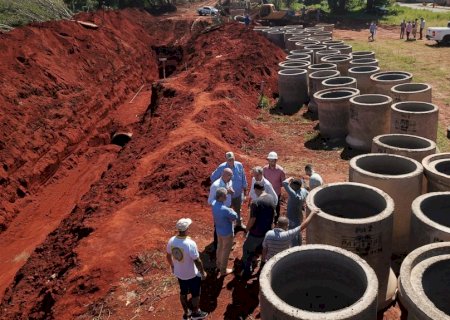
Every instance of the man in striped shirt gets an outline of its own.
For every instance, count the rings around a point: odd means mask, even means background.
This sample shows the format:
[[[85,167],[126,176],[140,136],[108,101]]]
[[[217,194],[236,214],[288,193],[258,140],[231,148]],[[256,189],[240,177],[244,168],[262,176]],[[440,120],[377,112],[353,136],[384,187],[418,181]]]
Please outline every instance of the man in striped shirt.
[[[262,261],[264,263],[272,257],[278,253],[283,251],[291,247],[292,239],[296,236],[303,230],[307,227],[311,220],[320,210],[312,211],[302,224],[294,229],[288,230],[289,224],[289,220],[285,216],[280,217],[277,223],[275,228],[267,232],[263,241]]]

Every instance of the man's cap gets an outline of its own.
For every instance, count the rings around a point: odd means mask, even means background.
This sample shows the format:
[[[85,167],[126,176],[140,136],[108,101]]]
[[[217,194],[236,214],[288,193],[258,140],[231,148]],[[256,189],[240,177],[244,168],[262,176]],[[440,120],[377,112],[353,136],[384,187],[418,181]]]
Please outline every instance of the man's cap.
[[[181,219],[177,221],[176,225],[176,229],[180,231],[186,231],[189,227],[191,225],[192,221],[190,218],[181,218]]]
[[[226,153],[225,155],[227,160],[235,159],[234,153],[230,151],[231,152],[226,152]]]
[[[276,152],[272,151],[271,153],[270,151],[267,157],[268,160],[277,160],[278,158],[278,156]]]
[[[256,181],[253,186],[255,188],[253,189],[264,190],[264,183],[261,181]]]

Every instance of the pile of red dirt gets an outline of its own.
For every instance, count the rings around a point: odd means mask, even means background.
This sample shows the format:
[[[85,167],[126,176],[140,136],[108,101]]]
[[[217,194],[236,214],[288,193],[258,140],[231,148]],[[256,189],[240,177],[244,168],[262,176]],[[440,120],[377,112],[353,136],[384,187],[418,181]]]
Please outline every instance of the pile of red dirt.
[[[123,277],[134,273],[129,257],[135,256],[142,247],[160,247],[168,235],[163,230],[170,230],[179,208],[193,209],[205,202],[209,187],[209,176],[228,150],[239,150],[264,138],[267,132],[252,122],[259,112],[257,106],[263,80],[266,96],[276,92],[277,64],[284,54],[264,38],[238,24],[228,24],[204,34],[189,36],[182,32],[189,23],[184,21],[157,21],[145,13],[136,10],[84,16],[102,27],[96,30],[85,29],[74,22],[53,22],[24,28],[2,36],[0,67],[11,79],[0,82],[2,111],[2,145],[1,156],[5,159],[2,173],[3,226],[11,220],[18,197],[40,192],[54,182],[51,178],[65,173],[68,155],[76,153],[82,156],[88,140],[93,146],[105,139],[105,132],[119,129],[119,125],[107,117],[110,110],[128,108],[125,103],[144,82],[156,81],[158,77],[156,60],[151,45],[183,46],[184,57],[176,72],[164,82],[155,82],[145,112],[136,116],[139,120],[125,128],[133,133],[133,138],[109,163],[106,170],[60,224],[34,251],[17,273],[6,291],[1,303],[1,319],[27,318],[32,319],[73,318],[79,315],[89,315],[89,305],[104,299]],[[199,212],[196,218],[203,222],[210,217],[207,209]],[[149,230],[153,230],[150,238],[142,237]]]

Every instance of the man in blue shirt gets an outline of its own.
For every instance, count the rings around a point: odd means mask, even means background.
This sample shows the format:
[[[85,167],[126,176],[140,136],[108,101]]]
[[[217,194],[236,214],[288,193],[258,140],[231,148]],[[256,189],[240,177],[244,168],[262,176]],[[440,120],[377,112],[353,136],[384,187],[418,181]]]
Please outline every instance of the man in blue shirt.
[[[216,265],[221,277],[223,277],[233,272],[233,269],[228,269],[227,266],[229,255],[231,251],[234,237],[233,222],[237,220],[237,213],[232,209],[224,205],[227,195],[227,190],[221,187],[216,190],[216,200],[213,201],[212,207],[212,211],[217,234],[218,242],[216,253]]]
[[[288,194],[287,213],[287,217],[289,220],[289,229],[293,229],[301,225],[303,218],[302,211],[305,199],[308,195],[308,191],[301,186],[303,185],[302,180],[298,179],[294,179],[293,177],[289,177],[282,182],[283,186]],[[292,241],[292,246],[301,245],[301,238],[298,233],[297,235]]]
[[[238,216],[238,220],[236,222],[236,227],[239,227],[245,230],[245,226],[242,222],[241,213],[241,207],[244,200],[244,195],[248,187],[247,181],[244,169],[242,163],[235,160],[234,152],[228,152],[225,154],[226,158],[226,162],[219,165],[211,175],[211,182],[213,182],[220,178],[224,169],[227,168],[231,169],[233,174],[232,179],[232,184],[234,192],[231,198],[231,206]]]

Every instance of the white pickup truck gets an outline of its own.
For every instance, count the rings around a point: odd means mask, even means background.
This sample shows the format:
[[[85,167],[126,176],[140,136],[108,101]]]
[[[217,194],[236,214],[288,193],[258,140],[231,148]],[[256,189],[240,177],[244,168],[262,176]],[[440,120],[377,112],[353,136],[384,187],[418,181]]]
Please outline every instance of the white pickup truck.
[[[427,28],[426,38],[429,40],[435,40],[438,44],[438,45],[442,43],[445,44],[450,44],[450,22],[449,20],[447,27],[431,27]]]

